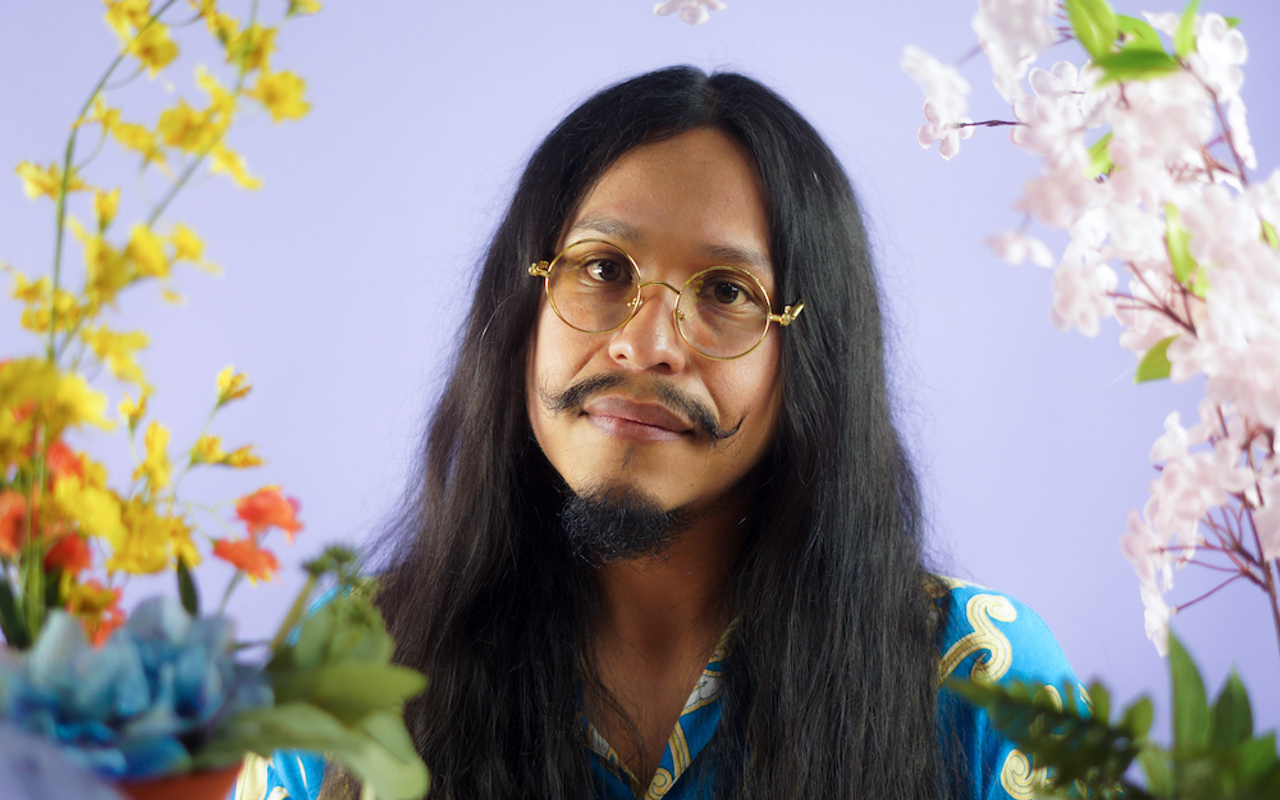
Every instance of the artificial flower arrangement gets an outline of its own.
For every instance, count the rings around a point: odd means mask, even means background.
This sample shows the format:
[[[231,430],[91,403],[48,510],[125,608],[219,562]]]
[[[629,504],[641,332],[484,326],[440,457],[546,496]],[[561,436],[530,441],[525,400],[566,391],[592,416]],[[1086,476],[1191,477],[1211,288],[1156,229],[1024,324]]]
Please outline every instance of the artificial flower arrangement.
[[[306,565],[306,585],[269,643],[237,643],[230,618],[201,612],[195,573],[208,554],[235,567],[227,594],[246,576],[253,581],[274,577],[280,562],[263,543],[278,530],[290,541],[302,529],[297,502],[270,485],[234,501],[232,513],[179,497],[179,488],[190,469],[250,469],[264,463],[251,444],[227,450],[208,425],[185,452],[171,449],[169,429],[147,415],[151,386],[136,356],[149,342],[145,333],[116,327],[117,300],[122,293],[154,283],[172,300],[168,282],[175,267],[187,265],[211,271],[201,239],[186,224],[159,225],[175,196],[204,165],[249,190],[260,184],[226,140],[245,99],[254,101],[277,122],[300,118],[308,109],[301,77],[273,67],[276,33],[283,22],[320,10],[316,0],[281,0],[280,22],[265,25],[253,0],[244,23],[205,0],[106,0],[106,21],[119,37],[120,52],[90,94],[72,127],[61,161],[44,166],[24,161],[16,170],[29,197],[52,200],[57,224],[51,273],[35,280],[7,266],[34,354],[0,353],[0,630],[0,721],[57,742],[71,759],[126,788],[138,781],[239,764],[248,752],[267,757],[280,747],[324,751],[345,764],[382,799],[421,797],[427,789],[427,773],[405,729],[399,710],[426,685],[423,675],[388,663],[394,646],[371,599],[372,580],[360,575],[353,552],[334,547]],[[179,56],[175,30],[203,26],[217,42],[229,81],[202,67],[195,74],[204,102],[181,99],[161,112],[154,128],[127,120],[103,88],[128,71],[154,79]],[[92,185],[86,169],[106,143],[121,147],[162,190],[144,218],[121,234],[119,189]],[[127,482],[111,481],[105,467],[80,447],[92,430],[123,430],[132,447],[140,437],[143,452]],[[173,574],[176,597],[150,598],[128,613],[121,605],[121,589],[132,575]],[[246,377],[229,367],[217,377],[210,418],[251,391]],[[119,422],[108,412],[108,395],[94,385],[109,375],[122,393]],[[68,237],[83,249],[83,270],[73,282]],[[199,520],[215,519],[232,534],[206,535]],[[92,135],[99,141],[89,157],[77,149],[78,139]],[[326,601],[308,613],[314,593],[331,581]]]
[[[1120,547],[1138,575],[1148,636],[1169,660],[1173,689],[1173,746],[1166,749],[1148,737],[1153,708],[1145,698],[1127,707],[1113,724],[1107,690],[1095,682],[1085,699],[1070,690],[957,684],[956,690],[987,707],[1007,735],[1033,756],[1050,793],[1067,796],[1189,798],[1280,798],[1280,769],[1274,733],[1255,737],[1248,694],[1233,674],[1210,705],[1199,671],[1168,628],[1172,615],[1238,580],[1256,585],[1270,606],[1280,643],[1280,462],[1276,450],[1280,399],[1280,171],[1256,183],[1249,172],[1257,166],[1240,92],[1247,51],[1239,20],[1199,11],[1200,0],[1192,0],[1182,13],[1148,13],[1139,18],[1116,14],[1105,0],[982,0],[972,24],[993,70],[995,88],[1012,107],[1013,119],[975,122],[966,115],[969,84],[957,70],[915,47],[906,47],[901,66],[922,86],[927,98],[917,141],[951,159],[977,127],[1009,126],[1014,144],[1042,158],[1042,175],[1030,182],[1016,207],[1026,215],[1023,227],[990,240],[1003,259],[1054,268],[1052,322],[1096,336],[1102,319],[1114,316],[1123,328],[1119,343],[1138,357],[1134,382],[1204,376],[1206,389],[1197,421],[1188,428],[1171,412],[1149,455],[1159,472],[1142,513],[1132,512]],[[1176,569],[1192,564],[1219,572],[1222,584],[1173,608],[1166,603]],[[1041,52],[1070,41],[1080,45],[1089,57],[1083,67],[1061,60],[1049,70],[1031,67]],[[1068,231],[1069,241],[1057,262],[1046,244],[1026,231],[1031,221]],[[1133,783],[1129,767],[1140,763],[1146,785]],[[1120,290],[1116,264],[1129,274],[1129,288]]]

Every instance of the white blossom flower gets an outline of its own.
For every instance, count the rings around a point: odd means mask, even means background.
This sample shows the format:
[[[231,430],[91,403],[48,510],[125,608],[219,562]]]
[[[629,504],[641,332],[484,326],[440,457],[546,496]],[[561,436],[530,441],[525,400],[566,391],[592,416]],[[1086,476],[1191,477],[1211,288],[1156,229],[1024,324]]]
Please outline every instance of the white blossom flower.
[[[1010,264],[1019,265],[1029,259],[1032,263],[1048,269],[1054,265],[1053,255],[1045,243],[1038,238],[1019,232],[1007,232],[986,240],[986,244],[992,248],[1001,259]]]
[[[1248,53],[1244,37],[1239,28],[1231,28],[1220,14],[1212,13],[1199,17],[1195,26],[1196,40],[1196,50],[1186,56],[1187,63],[1193,72],[1223,101],[1237,96],[1243,83],[1243,73],[1239,66],[1246,62]]]
[[[1140,592],[1144,607],[1144,627],[1146,635],[1153,643],[1158,653],[1162,657],[1167,656],[1170,618],[1176,613],[1176,609],[1168,607],[1161,594],[1155,589],[1145,585],[1141,585]]]
[[[1003,98],[1012,103],[1024,94],[1020,83],[1034,59],[1054,43],[1055,34],[1045,19],[1054,11],[1052,0],[979,0],[979,10],[972,21],[972,26],[978,37],[980,45],[991,63],[994,73],[993,82]]]
[[[1103,263],[1064,259],[1054,271],[1053,286],[1054,299],[1050,315],[1051,322],[1062,331],[1074,326],[1085,336],[1096,336],[1100,328],[1100,319],[1114,315],[1114,302],[1109,295],[1115,288],[1118,276],[1111,267]]]
[[[926,150],[936,141],[940,141],[940,154],[948,160],[958,153],[960,140],[973,136],[972,120],[967,115],[967,96],[971,90],[969,84],[953,66],[943,64],[932,55],[915,46],[909,45],[904,48],[900,66],[921,88],[925,94],[924,114],[928,122],[918,130],[917,140]]]
[[[727,5],[721,0],[665,0],[654,5],[654,13],[661,16],[665,16],[678,12],[681,20],[692,25],[703,24],[710,19],[710,11],[721,11],[727,9]]]

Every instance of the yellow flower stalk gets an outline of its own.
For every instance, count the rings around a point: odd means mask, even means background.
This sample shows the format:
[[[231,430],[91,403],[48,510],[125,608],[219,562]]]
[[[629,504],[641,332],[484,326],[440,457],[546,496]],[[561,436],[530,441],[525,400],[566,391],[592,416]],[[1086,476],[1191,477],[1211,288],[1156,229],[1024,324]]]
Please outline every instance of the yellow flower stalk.
[[[289,71],[270,73],[264,71],[259,77],[254,87],[244,94],[259,101],[269,112],[276,123],[289,119],[298,119],[306,115],[311,105],[302,98],[306,83],[300,77]]]

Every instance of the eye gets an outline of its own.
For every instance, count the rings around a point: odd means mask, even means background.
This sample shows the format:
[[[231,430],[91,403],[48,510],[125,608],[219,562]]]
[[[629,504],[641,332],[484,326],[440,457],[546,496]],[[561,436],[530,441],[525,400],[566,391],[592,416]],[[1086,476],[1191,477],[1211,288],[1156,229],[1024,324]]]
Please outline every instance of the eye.
[[[696,287],[698,302],[720,310],[738,312],[757,311],[765,305],[760,290],[748,276],[731,270],[717,270],[706,274],[698,283]]]
[[[613,283],[627,279],[629,270],[618,259],[601,256],[587,261],[582,268],[588,279],[602,283]]]

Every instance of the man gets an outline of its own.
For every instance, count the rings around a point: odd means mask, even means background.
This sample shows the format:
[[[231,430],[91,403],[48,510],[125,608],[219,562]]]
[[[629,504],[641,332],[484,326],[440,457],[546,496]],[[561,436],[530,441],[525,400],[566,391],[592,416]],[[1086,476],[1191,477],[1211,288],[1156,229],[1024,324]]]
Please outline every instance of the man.
[[[876,283],[853,192],[837,161],[812,128],[780,98],[749,78],[680,68],[652,73],[603,91],[568,116],[535,151],[487,255],[453,373],[431,424],[417,492],[390,533],[379,604],[398,643],[397,659],[428,674],[431,687],[404,712],[439,798],[607,797],[900,798],[1030,796],[1031,765],[949,692],[938,693],[939,675],[957,671],[1058,682],[1071,676],[1052,638],[1030,611],[997,594],[934,579],[921,565],[919,505],[913,476],[890,419]],[[315,760],[278,755],[271,776],[301,795],[292,773],[318,770]],[[354,787],[333,773],[321,796],[354,796]]]

